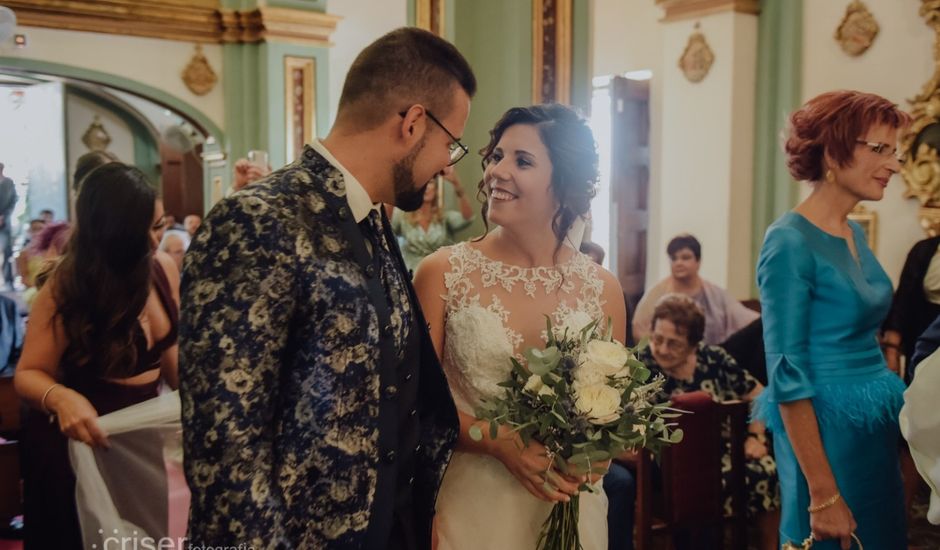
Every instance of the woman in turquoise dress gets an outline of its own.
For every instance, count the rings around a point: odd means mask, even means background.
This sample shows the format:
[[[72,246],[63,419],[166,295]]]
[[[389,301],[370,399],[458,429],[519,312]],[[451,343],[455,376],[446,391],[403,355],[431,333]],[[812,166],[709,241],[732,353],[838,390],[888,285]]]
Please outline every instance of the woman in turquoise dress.
[[[846,217],[860,200],[880,200],[891,177],[901,169],[895,154],[898,130],[909,124],[910,117],[884,98],[859,92],[839,91],[819,95],[791,115],[786,149],[788,168],[795,179],[812,183],[811,196],[768,228],[758,263],[758,270],[769,384],[757,401],[755,415],[772,430],[782,499],[781,541],[799,545],[811,535],[816,540],[813,549],[856,548],[855,537],[868,549],[905,550],[907,543],[902,487],[898,461],[898,416],[905,384],[887,368],[877,340],[878,329],[889,309],[893,285],[866,242],[864,230]]]
[[[424,257],[442,247],[455,243],[455,233],[469,226],[473,217],[473,210],[460,184],[453,166],[448,166],[425,187],[424,199],[420,208],[414,212],[406,212],[396,209],[390,215],[392,230],[400,239],[401,251],[407,268],[413,271]],[[460,212],[448,211],[443,208],[443,190],[439,188],[444,179],[453,186],[455,195],[459,203]]]

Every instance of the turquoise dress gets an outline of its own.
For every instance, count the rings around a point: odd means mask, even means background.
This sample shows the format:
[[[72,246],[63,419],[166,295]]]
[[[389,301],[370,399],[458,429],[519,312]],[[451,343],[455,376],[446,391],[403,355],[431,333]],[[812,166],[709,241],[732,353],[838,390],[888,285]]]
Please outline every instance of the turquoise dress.
[[[905,550],[907,546],[903,493],[898,460],[898,416],[903,400],[904,383],[887,368],[875,336],[891,304],[892,284],[867,244],[861,227],[850,221],[859,260],[854,259],[845,240],[824,232],[801,215],[791,211],[776,221],[767,231],[758,262],[757,278],[760,290],[769,385],[756,402],[755,415],[772,430],[782,500],[781,542],[802,542],[810,533],[808,486],[797,461],[780,416],[778,404],[812,398],[825,451],[839,489],[858,525],[856,533],[867,550]],[[814,550],[839,548],[836,539],[815,543]]]

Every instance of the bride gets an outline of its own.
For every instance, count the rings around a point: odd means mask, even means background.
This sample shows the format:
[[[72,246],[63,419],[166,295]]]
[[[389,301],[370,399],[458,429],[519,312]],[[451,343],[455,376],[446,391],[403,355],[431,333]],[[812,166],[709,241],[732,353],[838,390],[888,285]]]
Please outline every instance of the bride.
[[[490,132],[492,138],[483,152],[484,176],[479,189],[488,198],[483,207],[484,223],[499,226],[479,239],[438,250],[419,265],[414,283],[459,411],[460,433],[455,453],[448,468],[438,497],[436,527],[440,550],[468,548],[535,550],[539,532],[553,504],[576,494],[579,481],[552,467],[543,446],[535,441],[526,446],[504,425],[495,440],[490,440],[484,424],[472,415],[480,401],[501,391],[497,384],[509,377],[512,356],[523,362],[522,353],[527,347],[544,346],[547,314],[555,327],[581,327],[593,319],[611,319],[614,338],[624,341],[626,316],[622,290],[615,277],[572,247],[566,236],[575,221],[587,213],[597,177],[598,158],[593,136],[584,119],[568,108],[555,104],[509,109]],[[607,549],[607,500],[597,482],[598,493],[581,493],[579,528],[584,550]],[[467,430],[476,423],[485,428],[483,441],[472,441]]]

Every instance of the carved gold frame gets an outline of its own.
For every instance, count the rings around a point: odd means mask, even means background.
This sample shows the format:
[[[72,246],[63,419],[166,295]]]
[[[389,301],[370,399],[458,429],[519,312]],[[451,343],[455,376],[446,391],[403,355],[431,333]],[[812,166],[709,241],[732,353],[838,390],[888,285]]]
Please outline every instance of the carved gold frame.
[[[284,56],[285,121],[286,135],[285,148],[286,162],[291,162],[298,157],[305,144],[312,142],[316,135],[316,77],[315,73],[316,63],[315,58]]]
[[[535,104],[548,102],[569,103],[571,87],[572,27],[572,0],[532,0],[533,42],[533,58],[532,99]]]
[[[910,100],[913,122],[901,138],[900,149],[905,158],[901,171],[906,187],[904,197],[916,198],[920,204],[919,217],[921,225],[930,236],[940,233],[940,156],[936,147],[922,142],[915,148],[922,131],[930,126],[940,124],[940,0],[921,0],[920,14],[935,33],[934,52],[934,74],[917,96]]]
[[[444,37],[446,32],[445,5],[445,0],[415,0],[415,25],[419,28],[427,30],[439,36]]]

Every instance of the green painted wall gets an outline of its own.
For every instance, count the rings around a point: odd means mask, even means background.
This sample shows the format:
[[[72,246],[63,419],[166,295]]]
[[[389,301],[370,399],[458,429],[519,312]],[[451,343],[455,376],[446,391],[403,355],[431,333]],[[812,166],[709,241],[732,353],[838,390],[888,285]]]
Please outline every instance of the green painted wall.
[[[315,72],[316,136],[324,137],[329,129],[329,92],[328,49],[324,47],[315,47],[274,42],[269,42],[262,45],[262,57],[264,65],[260,71],[268,76],[264,79],[266,86],[261,89],[262,105],[268,106],[263,112],[261,128],[265,133],[272,166],[281,166],[286,163],[286,131],[287,123],[285,106],[285,81],[284,58],[288,56],[315,58]]]
[[[245,156],[250,149],[268,150],[272,167],[279,168],[286,163],[286,144],[285,81],[284,56],[315,58],[316,75],[317,135],[322,136],[326,134],[329,113],[328,70],[328,48],[275,42],[267,42],[259,44],[232,44],[224,46],[223,55],[224,70],[225,123],[229,136],[228,154],[232,161]]]
[[[470,63],[477,77],[478,88],[462,140],[471,151],[457,166],[458,174],[476,210],[479,206],[475,199],[476,187],[483,176],[478,151],[488,143],[490,129],[505,111],[514,106],[531,104],[532,94],[532,42],[531,3],[527,1],[483,0],[454,0],[454,43]],[[460,238],[475,237],[483,232],[483,224],[478,215],[473,225],[459,234]],[[445,197],[450,207],[456,207],[453,195]]]
[[[588,0],[574,0],[572,8],[572,37],[571,104],[580,108],[586,116],[590,111],[591,97],[593,92],[592,79],[591,46],[591,9]]]
[[[780,137],[787,115],[801,104],[802,44],[802,22],[803,0],[762,0],[759,22],[754,141],[755,145],[752,231],[752,259],[756,263],[766,229],[773,221],[795,205],[798,195],[798,188],[789,174],[780,142]],[[756,280],[752,282],[756,296]]]
[[[223,146],[229,155],[236,159],[245,155],[250,149],[266,149],[267,143],[263,138],[264,132],[261,126],[262,103],[261,96],[262,75],[260,71],[262,56],[260,44],[225,44],[223,48],[223,64],[222,79],[225,108],[225,123],[229,139]]]

